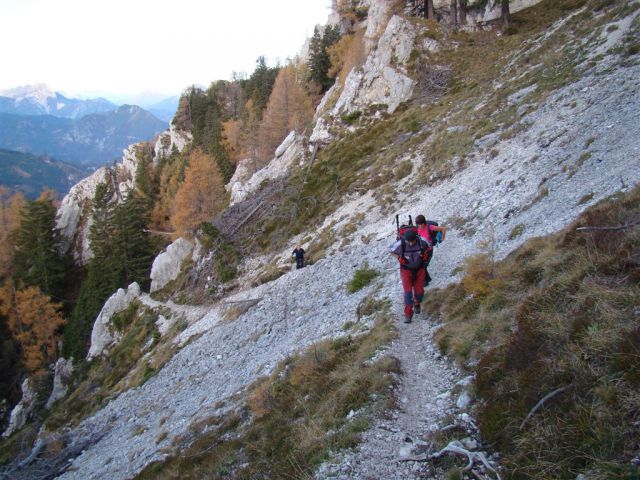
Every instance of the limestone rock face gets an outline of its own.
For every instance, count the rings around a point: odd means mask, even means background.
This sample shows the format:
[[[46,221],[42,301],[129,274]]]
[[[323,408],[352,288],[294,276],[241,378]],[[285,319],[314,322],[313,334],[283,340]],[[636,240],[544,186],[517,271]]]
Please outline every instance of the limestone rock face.
[[[501,18],[501,11],[500,2],[482,2],[475,0],[468,3],[467,23],[471,26],[484,23]],[[541,0],[510,0],[510,13],[514,13],[540,3]],[[449,14],[450,0],[434,0],[434,7],[437,11],[446,12],[447,17]],[[482,4],[484,5],[479,8],[476,7]]]
[[[231,192],[231,197],[230,206],[243,200],[251,193],[257,190],[263,181],[280,178],[287,174],[292,164],[296,161],[303,162],[305,157],[302,137],[293,130],[276,150],[275,157],[268,164],[245,181],[235,181],[232,179],[227,186],[227,190]],[[248,164],[241,165],[237,168],[248,169]],[[243,174],[239,174],[238,178],[242,178]]]
[[[151,284],[150,292],[157,291],[176,278],[180,272],[183,261],[192,253],[194,246],[191,242],[183,238],[179,238],[167,247],[166,251],[158,255],[155,259],[152,266],[150,277],[152,281]]]
[[[56,223],[61,232],[63,252],[71,251],[75,261],[81,264],[85,264],[89,258],[88,237],[90,222],[86,210],[90,210],[90,203],[95,193],[97,185],[105,181],[107,171],[106,167],[102,167],[86,178],[74,185],[63,199],[57,213]]]
[[[189,144],[192,140],[192,135],[190,132],[182,130],[178,130],[172,123],[169,129],[161,134],[155,144],[154,149],[155,154],[154,163],[163,158],[169,156],[175,147],[179,152],[183,150],[185,146]]]
[[[46,403],[45,408],[50,409],[54,402],[62,398],[66,395],[73,371],[72,360],[67,360],[63,358],[59,358],[55,365],[54,372],[54,376],[53,389]]]
[[[31,380],[28,378],[22,382],[22,397],[20,401],[11,412],[9,423],[8,427],[2,435],[4,439],[7,438],[24,426],[35,406],[37,396]]]
[[[56,223],[62,234],[62,252],[70,252],[77,264],[85,265],[92,256],[89,246],[88,234],[92,223],[91,210],[91,205],[97,186],[108,179],[106,167],[102,167],[86,178],[75,184],[63,199],[57,213]],[[116,165],[117,172],[116,177],[119,182],[117,186],[121,197],[126,196],[127,192],[134,187],[137,166],[136,145],[131,145],[124,150],[121,162]]]
[[[111,320],[114,314],[124,310],[131,304],[131,302],[140,296],[140,287],[135,281],[125,290],[121,288],[116,291],[105,303],[94,324],[91,336],[91,345],[86,359],[91,359],[104,353],[108,347],[119,340],[119,336],[117,332],[113,332],[111,326]]]
[[[413,49],[416,36],[416,29],[408,21],[398,16],[393,16],[389,21],[385,30],[378,43],[378,47],[367,59],[361,73],[353,70],[347,79],[345,87],[333,111],[334,114],[353,111],[374,104],[386,104],[388,113],[393,113],[400,103],[410,98],[416,82],[406,75],[406,64]]]
[[[331,124],[342,115],[365,109],[374,104],[385,105],[388,113],[393,113],[401,103],[411,98],[416,81],[409,77],[407,70],[407,62],[416,45],[417,29],[409,22],[395,14],[388,22],[384,31],[377,42],[377,48],[371,50],[362,68],[352,70],[345,80],[344,85],[334,106],[328,113],[323,114],[331,98],[337,95],[338,81],[325,95],[316,112],[317,121],[310,138],[311,143],[328,143],[332,140]],[[374,31],[384,25],[381,21],[386,17],[386,13],[377,12],[382,2],[372,2],[370,9],[370,17],[365,38],[374,38]],[[424,49],[433,50],[438,48],[437,42],[431,43],[419,46]],[[371,11],[376,15],[371,17]],[[374,22],[371,18],[378,18]]]

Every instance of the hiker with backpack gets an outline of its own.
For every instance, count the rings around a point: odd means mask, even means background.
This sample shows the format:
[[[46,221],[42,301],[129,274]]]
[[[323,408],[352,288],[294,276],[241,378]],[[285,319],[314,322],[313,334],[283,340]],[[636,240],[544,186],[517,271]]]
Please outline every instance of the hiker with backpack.
[[[304,256],[305,252],[303,248],[299,245],[296,245],[296,247],[292,253],[292,256],[296,258],[296,269],[300,269],[304,267]]]
[[[418,235],[417,228],[411,223],[411,217],[408,225],[399,226],[398,216],[395,217],[398,224],[397,239],[389,248],[390,254],[396,258],[400,264],[400,275],[403,289],[404,307],[404,319],[405,323],[411,323],[413,314],[419,314],[421,310],[421,304],[424,293],[424,281],[426,271],[424,267],[427,256],[427,252],[429,245],[425,240]]]
[[[443,241],[445,240],[446,232],[446,228],[438,225],[437,222],[426,220],[425,215],[417,215],[415,221],[417,227],[417,231],[420,236],[430,244],[427,253],[427,257],[424,268],[425,270],[425,275],[424,286],[426,287],[432,279],[428,271],[428,267],[433,255],[433,248]]]

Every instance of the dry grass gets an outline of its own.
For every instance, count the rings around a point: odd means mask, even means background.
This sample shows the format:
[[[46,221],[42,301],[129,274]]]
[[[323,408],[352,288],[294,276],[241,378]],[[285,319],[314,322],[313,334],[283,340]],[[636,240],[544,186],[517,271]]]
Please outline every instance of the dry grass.
[[[601,203],[585,212],[575,223],[559,234],[530,240],[503,261],[496,264],[492,275],[487,257],[477,257],[467,262],[467,273],[462,283],[432,294],[428,311],[444,320],[444,326],[435,337],[442,350],[452,355],[465,367],[477,373],[476,389],[482,400],[478,413],[483,435],[501,450],[510,478],[552,479],[561,478],[573,479],[580,473],[589,472],[589,479],[638,479],[638,470],[629,469],[629,460],[637,454],[637,439],[640,434],[640,324],[638,313],[640,294],[640,226],[620,230],[576,232],[579,226],[606,226],[630,224],[640,220],[640,187],[632,192]],[[550,392],[565,387],[563,391],[550,400],[523,424],[525,418],[537,402]]]
[[[389,316],[388,304],[382,302],[376,312],[377,320],[375,326],[367,333],[356,338],[348,337],[320,342],[281,363],[272,375],[259,380],[249,389],[247,407],[248,418],[243,422],[237,413],[203,422],[192,432],[192,441],[183,442],[189,445],[184,451],[178,451],[165,462],[151,465],[136,478],[200,478],[223,479],[288,478],[310,478],[315,467],[334,451],[357,444],[360,433],[368,427],[370,413],[387,408],[393,404],[389,388],[395,381],[399,368],[397,360],[389,357],[373,362],[369,360],[380,347],[389,343],[395,334]],[[346,418],[351,410],[359,413],[351,418]]]

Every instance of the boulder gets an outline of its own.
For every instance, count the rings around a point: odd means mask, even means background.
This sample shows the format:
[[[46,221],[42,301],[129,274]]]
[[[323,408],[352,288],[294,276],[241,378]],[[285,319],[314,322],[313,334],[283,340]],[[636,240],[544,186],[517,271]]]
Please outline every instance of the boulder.
[[[191,254],[194,246],[191,242],[183,238],[179,238],[167,247],[166,251],[158,255],[155,259],[152,266],[150,277],[152,281],[151,284],[150,292],[156,291],[162,288],[168,283],[176,278],[180,273],[183,261]]]
[[[9,425],[2,435],[3,438],[7,438],[23,427],[31,414],[32,413],[36,403],[37,397],[34,387],[30,378],[26,378],[22,384],[22,397],[19,403],[15,406],[10,415]]]
[[[97,317],[94,324],[91,335],[91,345],[87,357],[88,360],[103,354],[109,346],[119,341],[120,335],[111,328],[111,320],[113,315],[126,309],[131,303],[134,300],[140,296],[140,287],[135,281],[125,290],[121,288],[108,299]]]
[[[73,370],[72,360],[67,360],[63,358],[59,358],[54,367],[54,379],[52,391],[46,403],[45,408],[49,409],[56,401],[62,398],[66,395],[68,387],[71,381]]]

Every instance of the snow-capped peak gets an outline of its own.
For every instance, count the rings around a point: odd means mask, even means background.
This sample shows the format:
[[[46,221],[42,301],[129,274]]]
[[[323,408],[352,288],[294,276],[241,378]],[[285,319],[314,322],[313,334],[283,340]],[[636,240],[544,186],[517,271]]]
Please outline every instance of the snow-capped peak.
[[[9,97],[19,102],[28,99],[46,107],[49,98],[56,97],[55,93],[44,83],[38,83],[38,84],[22,86],[0,91],[1,96]]]

